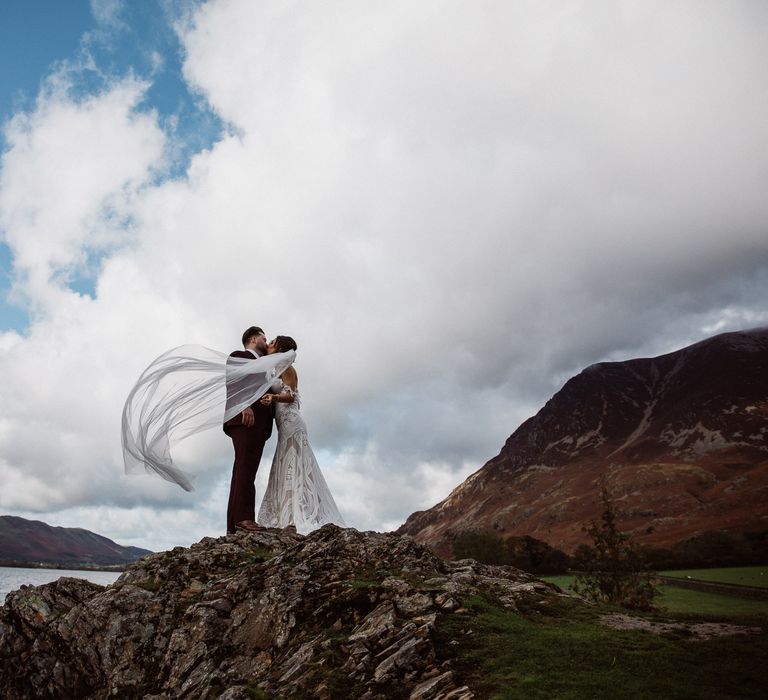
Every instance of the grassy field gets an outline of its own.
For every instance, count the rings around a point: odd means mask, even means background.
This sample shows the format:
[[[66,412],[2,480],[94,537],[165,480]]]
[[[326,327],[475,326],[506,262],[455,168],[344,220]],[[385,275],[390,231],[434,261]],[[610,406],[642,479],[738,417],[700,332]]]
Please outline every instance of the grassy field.
[[[745,617],[768,615],[768,601],[761,601],[738,598],[731,596],[678,588],[674,586],[659,586],[660,595],[655,604],[671,613],[718,615]],[[735,583],[754,579],[760,571],[766,571],[765,567],[745,567],[743,568],[732,568],[701,570],[691,570],[680,573],[694,577],[692,572],[700,573],[707,572],[711,578],[705,579],[700,575],[695,578],[726,583]],[[546,576],[541,578],[557,585],[564,590],[568,590],[575,577],[565,575],[563,576]],[[666,575],[674,575],[670,572],[662,572]]]
[[[752,567],[733,567],[713,569],[697,569],[660,571],[663,575],[683,578],[688,577],[701,580],[722,583],[727,583],[768,588],[768,566],[754,566]]]
[[[599,614],[616,610],[600,606],[586,606],[575,601],[561,600],[517,614],[505,610],[491,599],[476,598],[468,602],[468,613],[444,616],[438,629],[438,643],[444,643],[455,657],[459,678],[479,691],[479,697],[499,699],[559,698],[566,699],[636,699],[649,698],[690,699],[763,698],[768,681],[768,667],[763,660],[768,657],[768,616],[753,618],[752,624],[762,624],[764,631],[761,635],[720,637],[704,641],[692,641],[685,634],[658,635],[643,631],[622,631],[606,628],[598,623]],[[697,620],[714,618],[697,614]]]
[[[680,588],[673,586],[660,586],[660,596],[656,599],[655,604],[671,612],[678,613],[700,614],[715,616],[719,615],[747,617],[764,615],[768,617],[768,601],[760,601]]]
[[[768,603],[662,585],[656,609],[648,614],[601,605],[584,605],[575,600],[559,599],[542,604],[521,604],[519,613],[507,611],[493,599],[477,597],[466,603],[467,613],[443,617],[438,628],[438,644],[454,656],[459,679],[477,689],[479,697],[500,700],[551,698],[570,700],[593,699],[630,700],[650,698],[720,700],[743,698],[764,698],[768,679]],[[600,616],[613,611],[658,621],[683,622],[723,622],[762,628],[762,634],[722,636],[693,641],[687,629],[661,635],[639,630],[614,630],[599,624]],[[709,570],[716,581],[737,582],[753,580],[760,567]],[[574,576],[549,576],[543,578],[567,590]]]
[[[541,578],[544,580],[555,584],[564,590],[568,590],[575,578],[575,576],[569,575],[553,575],[549,576],[542,576]]]

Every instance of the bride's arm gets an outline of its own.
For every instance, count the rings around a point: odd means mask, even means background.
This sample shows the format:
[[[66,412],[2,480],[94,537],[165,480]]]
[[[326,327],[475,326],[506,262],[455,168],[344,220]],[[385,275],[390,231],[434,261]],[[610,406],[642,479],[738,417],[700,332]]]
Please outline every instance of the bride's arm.
[[[288,390],[278,394],[266,394],[262,397],[261,402],[267,405],[273,402],[293,403],[295,399],[294,395],[298,385],[297,374],[292,366],[285,370],[281,376],[284,385],[288,386]]]

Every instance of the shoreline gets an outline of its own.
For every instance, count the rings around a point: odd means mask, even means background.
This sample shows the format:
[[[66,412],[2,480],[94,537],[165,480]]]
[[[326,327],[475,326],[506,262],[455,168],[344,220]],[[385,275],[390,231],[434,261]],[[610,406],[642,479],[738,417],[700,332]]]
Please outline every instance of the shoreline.
[[[0,567],[11,568],[42,569],[69,571],[99,571],[115,573],[124,572],[129,564],[99,565],[84,563],[65,563],[43,562],[29,562],[7,561],[0,560]]]

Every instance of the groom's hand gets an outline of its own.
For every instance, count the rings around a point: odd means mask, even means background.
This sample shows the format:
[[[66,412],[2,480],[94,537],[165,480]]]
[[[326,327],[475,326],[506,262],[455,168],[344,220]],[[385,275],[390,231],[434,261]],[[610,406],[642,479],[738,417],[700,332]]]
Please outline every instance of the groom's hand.
[[[250,427],[254,425],[255,421],[253,410],[249,407],[248,407],[242,411],[242,422],[245,427]]]

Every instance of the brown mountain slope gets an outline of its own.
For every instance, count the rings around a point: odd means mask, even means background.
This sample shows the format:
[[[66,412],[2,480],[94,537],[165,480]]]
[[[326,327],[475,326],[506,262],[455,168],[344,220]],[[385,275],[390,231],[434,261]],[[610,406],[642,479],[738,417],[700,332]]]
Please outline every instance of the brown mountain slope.
[[[599,480],[604,477],[621,513],[620,526],[646,544],[668,546],[705,530],[720,529],[735,532],[768,530],[768,328],[719,335],[660,357],[592,365],[570,380],[543,408],[513,433],[499,453],[433,508],[412,514],[398,532],[410,535],[449,556],[452,536],[464,530],[493,530],[503,537],[528,534],[569,552],[586,539],[581,526],[599,514]]]

